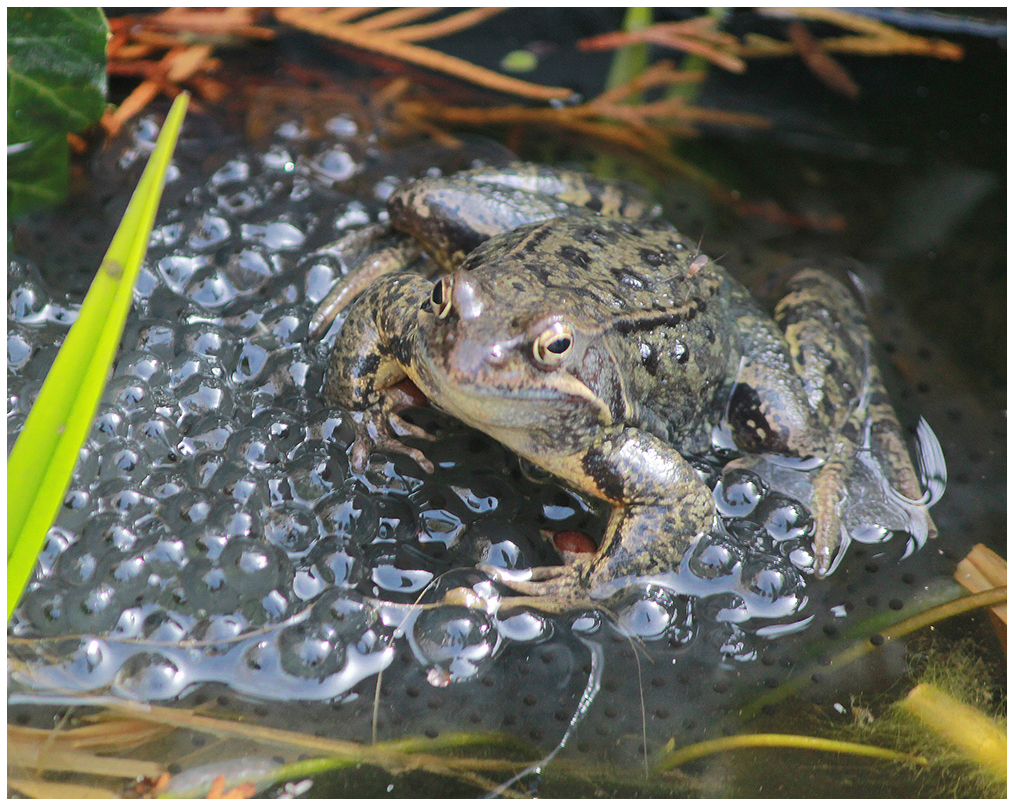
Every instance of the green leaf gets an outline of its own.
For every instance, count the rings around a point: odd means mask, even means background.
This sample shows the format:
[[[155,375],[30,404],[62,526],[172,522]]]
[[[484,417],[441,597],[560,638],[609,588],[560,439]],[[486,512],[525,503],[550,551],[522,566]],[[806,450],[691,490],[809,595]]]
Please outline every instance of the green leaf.
[[[132,298],[132,288],[146,250],[168,167],[189,98],[184,93],[174,103],[145,170],[81,308],[78,319],[70,329],[8,459],[7,508],[8,561],[7,588],[8,621],[28,581],[46,533],[56,517],[77,460],[79,449],[86,439],[107,380]]]
[[[37,8],[7,8],[7,89],[8,203],[9,215],[16,215],[63,198],[67,194],[68,156],[65,134],[83,130],[102,117],[106,95],[106,44],[110,30],[99,8]],[[56,141],[63,138],[62,148]]]

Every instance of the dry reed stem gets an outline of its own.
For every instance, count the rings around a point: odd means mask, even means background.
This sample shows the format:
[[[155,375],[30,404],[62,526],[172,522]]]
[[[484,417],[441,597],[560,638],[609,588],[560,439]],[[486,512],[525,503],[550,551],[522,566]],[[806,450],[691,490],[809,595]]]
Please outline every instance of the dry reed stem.
[[[100,122],[110,137],[117,135],[125,122],[145,108],[157,96],[160,89],[160,83],[147,79],[139,84],[116,110],[111,112],[107,110],[104,114]]]
[[[133,719],[149,721],[157,724],[207,733],[221,737],[237,737],[272,745],[287,745],[324,756],[332,756],[378,766],[393,774],[397,774],[418,770],[446,776],[452,776],[488,791],[497,789],[496,783],[471,771],[475,764],[475,760],[436,756],[429,754],[361,744],[206,716],[187,710],[154,705],[138,706],[126,703],[116,707],[116,711],[127,714]],[[111,710],[97,716],[100,721],[115,713]],[[148,777],[158,777],[157,772]]]
[[[183,33],[216,36],[230,36],[268,40],[275,38],[275,33],[272,29],[253,24],[258,12],[256,8],[235,7],[201,10],[182,7],[175,7],[144,18],[145,25]]]
[[[174,83],[182,82],[195,74],[207,62],[214,48],[209,44],[198,44],[190,47],[175,57],[170,65],[166,75],[167,80]]]
[[[8,788],[34,799],[111,799],[119,797],[120,793],[111,789],[82,785],[44,781],[36,779],[25,779],[8,777],[7,782]]]
[[[385,7],[340,7],[338,8],[321,8],[317,10],[322,18],[336,24],[346,23],[351,22],[359,18],[378,11],[383,11]],[[304,10],[312,13],[315,9],[307,7]]]
[[[971,551],[958,565],[954,575],[956,581],[972,593],[977,593],[997,587],[1006,586],[1007,574],[1006,562],[993,551],[981,544],[976,544]],[[991,619],[993,620],[996,633],[1005,653],[1007,649],[1007,606],[1005,602],[992,606],[989,610]]]

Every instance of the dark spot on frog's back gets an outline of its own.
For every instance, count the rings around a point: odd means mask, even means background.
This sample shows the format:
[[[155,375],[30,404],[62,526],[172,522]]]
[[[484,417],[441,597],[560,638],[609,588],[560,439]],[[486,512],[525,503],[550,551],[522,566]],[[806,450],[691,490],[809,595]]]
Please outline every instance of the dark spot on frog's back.
[[[606,228],[596,223],[584,223],[574,228],[574,237],[577,242],[587,242],[599,248],[618,242],[619,236],[617,232],[611,228]]]
[[[659,361],[658,353],[654,346],[646,342],[640,343],[640,352],[642,363],[649,375],[654,377],[657,373]]]
[[[623,478],[611,468],[604,454],[599,449],[590,449],[582,460],[582,468],[593,481],[598,489],[607,499],[617,502],[624,501],[624,491]]]
[[[390,339],[388,347],[391,355],[397,360],[403,364],[407,364],[411,362],[412,340],[399,336],[395,336]]]
[[[544,241],[554,233],[553,226],[547,225],[547,222],[543,222],[530,229],[522,228],[517,232],[523,233],[523,238],[520,243],[520,250],[522,254],[529,255],[538,255],[542,252],[541,247]]]
[[[589,254],[582,249],[571,245],[566,245],[561,247],[558,253],[561,260],[576,266],[582,269],[587,269],[591,262]]]
[[[645,265],[655,269],[669,264],[671,256],[669,253],[663,252],[653,249],[643,247],[639,249],[639,253],[641,260]]]
[[[646,278],[635,271],[627,267],[611,268],[611,273],[616,280],[632,288],[638,289],[642,289],[646,288],[648,284]]]

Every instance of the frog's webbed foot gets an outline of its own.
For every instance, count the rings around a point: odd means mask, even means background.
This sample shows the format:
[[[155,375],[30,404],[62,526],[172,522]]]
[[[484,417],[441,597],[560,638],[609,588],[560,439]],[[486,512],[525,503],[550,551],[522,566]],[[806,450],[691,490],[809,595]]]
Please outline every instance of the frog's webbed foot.
[[[350,466],[355,473],[365,472],[370,455],[375,449],[408,455],[427,473],[434,472],[434,465],[421,451],[402,442],[399,438],[407,436],[432,442],[436,438],[420,427],[406,421],[400,415],[401,411],[419,405],[419,398],[397,385],[387,389],[378,404],[364,411],[354,411],[349,413],[355,426],[356,436],[350,451]]]
[[[309,319],[309,338],[316,339],[322,337],[339,313],[359,294],[380,277],[404,269],[421,254],[421,247],[413,239],[404,238],[398,243],[373,251],[354,269],[337,282]],[[374,245],[383,237],[391,235],[392,231],[389,225],[375,224],[349,234],[335,243],[331,249],[339,254],[356,253]]]
[[[500,609],[507,610],[522,607],[528,607],[548,613],[559,613],[597,606],[596,602],[589,596],[588,590],[582,580],[587,570],[587,563],[576,563],[567,565],[532,568],[528,579],[519,580],[502,573],[501,569],[486,565],[479,565],[480,570],[520,595],[504,598]]]

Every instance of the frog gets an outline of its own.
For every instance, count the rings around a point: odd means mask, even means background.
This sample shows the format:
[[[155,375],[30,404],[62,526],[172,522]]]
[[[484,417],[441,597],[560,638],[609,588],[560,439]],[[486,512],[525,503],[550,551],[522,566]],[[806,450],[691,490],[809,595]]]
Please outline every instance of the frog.
[[[922,498],[921,486],[873,354],[873,337],[857,297],[818,265],[802,265],[770,313],[730,274],[660,215],[660,209],[640,187],[559,168],[517,163],[417,179],[396,189],[387,201],[388,222],[352,236],[357,246],[393,237],[393,244],[376,250],[337,285],[310,322],[318,338],[342,311],[345,317],[330,352],[323,387],[325,403],[350,413],[357,433],[349,455],[352,472],[362,473],[374,449],[407,454],[429,472],[434,465],[404,437],[433,438],[401,415],[424,397],[430,404],[494,439],[572,487],[609,505],[609,519],[596,551],[566,553],[564,564],[533,568],[523,577],[484,567],[518,599],[543,610],[560,611],[596,604],[635,580],[675,570],[695,542],[718,525],[714,496],[694,462],[723,436],[743,455],[772,455],[813,471],[813,575],[827,575],[842,539],[846,479],[865,435],[876,442],[891,486],[912,501]]]

